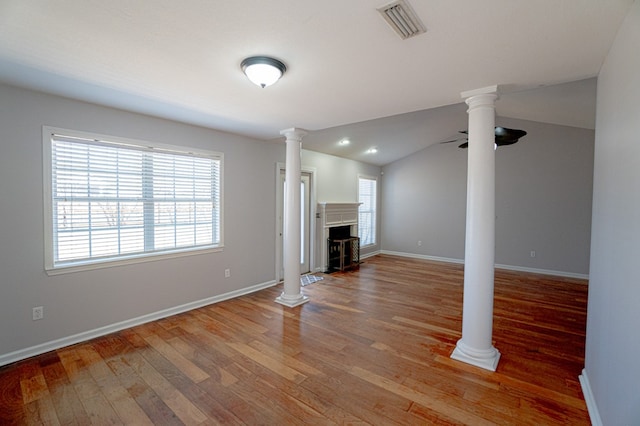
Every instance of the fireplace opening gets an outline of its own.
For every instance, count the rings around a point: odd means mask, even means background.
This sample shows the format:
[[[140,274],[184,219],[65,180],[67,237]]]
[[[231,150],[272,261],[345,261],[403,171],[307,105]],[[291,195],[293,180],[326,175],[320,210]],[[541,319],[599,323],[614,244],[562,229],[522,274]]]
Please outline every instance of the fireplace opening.
[[[359,253],[360,245],[358,236],[351,236],[351,226],[337,226],[329,229],[329,237],[327,241],[327,260],[328,272],[342,271],[359,267]]]
[[[350,232],[351,234],[351,226],[337,226],[329,228],[329,239],[332,240],[344,239],[349,238],[351,237]]]

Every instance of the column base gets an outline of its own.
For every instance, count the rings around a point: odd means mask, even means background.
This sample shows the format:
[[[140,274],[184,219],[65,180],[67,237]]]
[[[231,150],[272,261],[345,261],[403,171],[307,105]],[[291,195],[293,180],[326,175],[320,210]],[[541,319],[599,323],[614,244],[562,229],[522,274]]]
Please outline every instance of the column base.
[[[309,301],[309,298],[301,293],[297,295],[293,296],[287,295],[283,292],[280,296],[275,299],[275,302],[283,305],[289,307],[295,307],[303,304]]]
[[[489,350],[479,350],[471,348],[460,340],[457,343],[456,347],[451,355],[451,358],[469,364],[488,370],[495,371],[497,367],[501,354],[497,349],[492,346]]]

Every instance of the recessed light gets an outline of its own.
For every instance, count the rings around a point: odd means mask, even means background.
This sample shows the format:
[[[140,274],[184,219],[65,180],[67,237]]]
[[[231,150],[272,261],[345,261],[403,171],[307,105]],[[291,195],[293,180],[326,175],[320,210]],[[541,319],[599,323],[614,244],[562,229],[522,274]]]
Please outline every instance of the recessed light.
[[[339,143],[339,145],[345,146],[343,145],[348,145],[350,144],[350,140],[345,138],[346,139],[342,139]]]
[[[375,148],[371,148],[366,151],[369,154],[374,154],[378,152],[377,148],[373,147]]]

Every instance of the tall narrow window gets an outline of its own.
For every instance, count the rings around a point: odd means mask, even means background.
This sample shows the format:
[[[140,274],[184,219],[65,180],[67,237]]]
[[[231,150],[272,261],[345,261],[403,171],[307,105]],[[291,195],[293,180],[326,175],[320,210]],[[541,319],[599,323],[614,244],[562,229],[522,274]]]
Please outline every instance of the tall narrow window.
[[[358,229],[358,234],[361,246],[373,245],[376,244],[376,227],[377,181],[375,178],[359,177],[358,196],[358,200],[360,204],[359,208]]]
[[[184,148],[170,147],[49,128],[44,128],[45,158],[45,192],[47,244],[47,271],[107,262],[217,248],[222,247],[222,193],[221,188],[222,154],[208,152],[187,152]]]

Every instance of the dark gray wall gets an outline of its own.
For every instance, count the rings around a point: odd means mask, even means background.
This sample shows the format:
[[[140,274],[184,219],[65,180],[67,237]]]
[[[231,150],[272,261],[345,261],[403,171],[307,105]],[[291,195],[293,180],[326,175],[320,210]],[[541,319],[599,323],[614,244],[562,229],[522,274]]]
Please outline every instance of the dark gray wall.
[[[496,263],[511,267],[583,275],[588,274],[594,137],[592,130],[497,117],[497,125],[527,130],[528,135],[515,145],[502,147],[496,151]],[[467,151],[458,148],[454,143],[432,146],[383,168],[382,249],[386,251],[463,261],[465,239]],[[531,250],[536,252],[536,257],[530,257]]]

